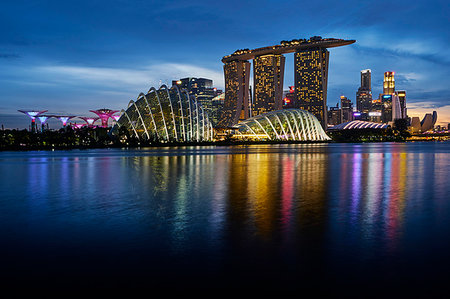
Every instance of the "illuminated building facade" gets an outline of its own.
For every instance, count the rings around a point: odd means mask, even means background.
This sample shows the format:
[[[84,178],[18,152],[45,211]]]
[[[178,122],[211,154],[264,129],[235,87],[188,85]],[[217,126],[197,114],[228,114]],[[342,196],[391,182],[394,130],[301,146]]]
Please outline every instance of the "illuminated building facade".
[[[211,111],[209,114],[213,127],[215,127],[218,123],[220,119],[220,115],[224,105],[225,97],[225,93],[221,93],[221,94],[215,97],[211,100]]]
[[[249,111],[249,92],[250,65],[249,61],[236,60],[225,63],[224,67],[225,83],[225,100],[220,121],[218,126],[225,128],[231,127],[236,124],[241,120],[247,119],[250,116]]]
[[[201,78],[187,77],[176,81],[172,81],[172,85],[178,85],[179,88],[185,89],[191,94],[196,94],[200,91],[208,88],[212,88],[213,82],[211,79]]]
[[[326,125],[331,126],[332,126],[340,124],[346,122],[351,121],[354,119],[353,108],[353,104],[351,100],[344,96],[340,96],[340,109],[339,106],[339,102],[337,103],[335,107],[330,107],[327,114],[328,124]]]
[[[401,118],[405,119],[409,117],[407,116],[406,99],[406,91],[404,90],[400,90],[395,92],[395,93],[398,97],[400,106],[401,114]]]
[[[433,114],[429,113],[425,114],[424,118],[420,121],[419,117],[412,117],[411,122],[411,131],[414,133],[422,133],[433,129],[435,124],[437,120],[437,112],[433,110]]]
[[[236,125],[237,138],[256,140],[282,140],[301,141],[316,141],[331,140],[326,134],[317,118],[310,112],[298,109],[283,109],[281,110],[273,111],[258,115],[245,120]]]
[[[198,102],[201,103],[203,108],[208,111],[209,114],[211,114],[212,104],[212,99],[223,92],[213,87],[213,80],[204,78],[199,78],[189,77],[187,78],[183,78],[179,80],[173,80],[171,85],[176,85],[182,89],[186,89],[190,95],[196,96]]]
[[[281,41],[279,45],[264,47],[251,50],[247,49],[236,50],[233,54],[223,57],[225,80],[225,102],[222,117],[218,127],[229,127],[234,125],[250,116],[255,116],[264,112],[287,108],[282,104],[290,104],[290,99],[284,102],[282,97],[285,57],[281,54],[295,53],[295,100],[292,105],[297,108],[301,108],[311,112],[316,116],[325,128],[327,120],[326,107],[329,52],[327,48],[342,46],[351,44],[356,41],[330,38],[323,38],[319,36],[315,36],[308,39],[294,39],[290,41]],[[248,109],[249,105],[250,89],[248,82],[250,67],[249,60],[254,60],[254,92],[252,100],[251,110]]]
[[[151,88],[147,94],[141,93],[138,97],[136,101],[130,101],[127,109],[121,111],[121,116],[111,130],[111,135],[118,135],[120,130],[125,129],[130,133],[130,135],[142,140],[158,142],[190,142],[211,141],[213,138],[213,130],[212,125],[206,112],[194,96],[190,96],[186,90],[180,90],[176,85],[169,89],[166,85],[162,85],[158,90]]]
[[[372,101],[371,80],[371,69],[361,70],[361,85],[358,89],[357,93],[356,94],[356,107],[358,112],[362,113],[362,118],[365,118],[371,108]]]
[[[383,94],[387,95],[388,94],[393,94],[395,91],[395,79],[394,77],[395,73],[393,72],[386,72],[384,73],[383,88]]]
[[[341,96],[340,98],[341,110],[341,116],[340,123],[351,121],[353,120],[353,104],[351,101],[351,100],[344,96]]]
[[[252,104],[252,116],[259,115],[268,112],[282,109],[283,89],[285,58],[283,55],[276,55],[270,54],[268,55],[258,56],[253,60],[254,76],[254,94]]]
[[[329,108],[328,113],[328,118],[327,125],[330,126],[338,125],[338,124],[342,123],[342,111],[337,104],[336,106],[333,106]]]
[[[317,48],[299,51],[295,53],[295,87],[296,95],[299,101],[299,105],[301,109],[311,112],[320,122],[325,129],[327,122],[327,83],[328,75],[329,51],[325,48]]]

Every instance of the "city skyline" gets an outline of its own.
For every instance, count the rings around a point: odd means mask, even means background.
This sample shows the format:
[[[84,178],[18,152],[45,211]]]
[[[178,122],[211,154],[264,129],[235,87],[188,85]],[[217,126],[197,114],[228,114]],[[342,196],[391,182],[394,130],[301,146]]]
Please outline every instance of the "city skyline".
[[[360,70],[372,69],[372,95],[382,93],[384,71],[394,71],[398,88],[407,92],[408,116],[422,116],[435,109],[438,113],[438,124],[450,123],[450,103],[447,88],[450,82],[449,59],[440,52],[449,46],[448,6],[443,1],[423,2],[411,4],[401,1],[389,6],[393,12],[401,13],[402,17],[391,18],[384,12],[382,3],[373,4],[350,2],[343,4],[282,2],[275,5],[270,1],[245,3],[242,10],[236,11],[232,1],[220,4],[195,1],[188,3],[134,3],[126,6],[119,2],[74,3],[28,2],[3,3],[0,14],[3,26],[0,42],[0,87],[3,92],[0,96],[0,123],[10,128],[29,126],[27,117],[18,113],[17,109],[47,109],[57,114],[90,116],[89,110],[101,107],[120,109],[139,92],[145,92],[151,86],[169,85],[172,80],[185,77],[199,77],[212,79],[216,88],[225,89],[221,58],[239,48],[256,48],[294,38],[306,38],[316,35],[358,40],[353,46],[333,49],[328,82],[328,107],[333,106],[343,94],[356,104],[355,94],[360,84]],[[286,56],[284,90],[294,84],[293,57]],[[272,27],[265,26],[268,16],[276,13],[279,17],[271,19]],[[298,10],[302,18],[292,18],[288,11]],[[171,14],[171,19],[163,18],[163,14]],[[253,76],[248,81],[253,84]]]

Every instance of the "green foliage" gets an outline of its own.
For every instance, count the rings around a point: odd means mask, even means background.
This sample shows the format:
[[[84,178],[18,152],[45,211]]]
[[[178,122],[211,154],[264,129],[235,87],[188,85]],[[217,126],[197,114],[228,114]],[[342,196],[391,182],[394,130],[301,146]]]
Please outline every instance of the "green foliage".
[[[105,147],[113,145],[120,145],[117,140],[116,143],[108,134],[109,129],[105,128],[91,128],[85,127],[75,130],[70,127],[66,127],[57,131],[51,130],[47,130],[43,132],[33,133],[26,130],[4,130],[0,131],[0,150],[19,150],[42,149],[61,149],[80,148],[101,147]]]

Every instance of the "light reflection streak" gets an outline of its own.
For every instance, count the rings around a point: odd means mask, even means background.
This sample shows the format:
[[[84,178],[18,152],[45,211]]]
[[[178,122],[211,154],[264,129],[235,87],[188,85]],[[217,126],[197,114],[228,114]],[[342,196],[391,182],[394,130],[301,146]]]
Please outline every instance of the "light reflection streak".
[[[257,149],[234,148],[235,153],[222,149],[221,154],[195,152],[179,149],[160,149],[163,154],[126,156],[118,159],[101,158],[93,156],[69,158],[39,158],[28,163],[27,190],[32,198],[37,195],[38,201],[29,200],[35,214],[45,214],[45,209],[53,207],[46,194],[56,194],[59,201],[68,202],[72,199],[83,198],[86,202],[76,203],[87,211],[93,206],[82,206],[94,202],[106,210],[121,211],[117,206],[144,210],[142,219],[151,223],[147,233],[152,234],[154,230],[168,231],[165,235],[176,254],[188,250],[193,240],[204,236],[208,238],[203,245],[218,248],[227,242],[240,245],[254,242],[258,244],[275,240],[280,247],[287,248],[286,244],[303,248],[311,240],[317,246],[331,232],[333,241],[345,248],[344,240],[354,246],[357,253],[363,259],[372,258],[376,253],[393,254],[399,250],[409,209],[427,208],[437,213],[440,209],[436,202],[423,201],[427,194],[432,198],[434,193],[427,191],[427,180],[443,186],[444,180],[446,155],[408,153],[398,146],[385,147],[371,144],[349,149],[338,149],[330,156],[321,148],[310,146],[296,146],[291,153],[287,147],[273,148],[261,147]],[[109,187],[128,195],[115,202],[108,197]],[[116,182],[126,180],[129,184],[117,187],[98,180],[110,181],[119,176]],[[78,190],[85,188],[83,195],[71,193],[73,186]],[[230,241],[225,238],[231,234],[239,236]],[[60,203],[59,207],[71,208]],[[112,167],[120,159],[118,167]],[[103,193],[99,199],[99,190]],[[441,205],[447,204],[442,200]]]
[[[357,219],[358,215],[358,210],[357,210],[360,199],[361,193],[361,189],[362,167],[362,154],[360,153],[355,153],[353,159],[352,184],[351,207],[351,215],[352,223],[356,224]]]
[[[281,191],[282,197],[281,222],[284,229],[282,230],[286,231],[288,229],[289,225],[292,215],[292,203],[294,192],[295,185],[294,184],[295,173],[294,172],[294,161],[290,156],[286,156],[281,160],[282,174],[282,179],[281,183],[282,189],[282,193]]]

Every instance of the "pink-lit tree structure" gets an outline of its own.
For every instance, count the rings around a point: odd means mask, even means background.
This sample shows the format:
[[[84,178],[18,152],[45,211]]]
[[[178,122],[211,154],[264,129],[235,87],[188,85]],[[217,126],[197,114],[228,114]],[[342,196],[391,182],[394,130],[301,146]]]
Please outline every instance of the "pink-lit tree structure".
[[[121,115],[112,115],[112,118],[115,120],[113,121],[117,121],[116,122],[120,119]]]
[[[96,121],[100,118],[98,117],[78,117],[83,120],[87,123],[88,127],[92,127],[95,121]]]
[[[107,126],[108,128],[108,122],[109,118],[115,113],[120,111],[118,110],[113,110],[107,109],[103,108],[105,109],[91,110],[89,111],[92,112],[98,115],[101,120],[101,126],[106,128]]]
[[[76,123],[72,124],[72,127],[76,129],[79,129],[83,127],[84,125],[85,127],[85,124],[81,124]]]
[[[27,111],[29,110],[18,110],[18,111],[23,113],[27,115],[31,118],[31,130],[32,132],[36,132],[36,127],[35,118],[42,114],[43,113],[47,112],[48,110],[37,111],[33,110]]]

